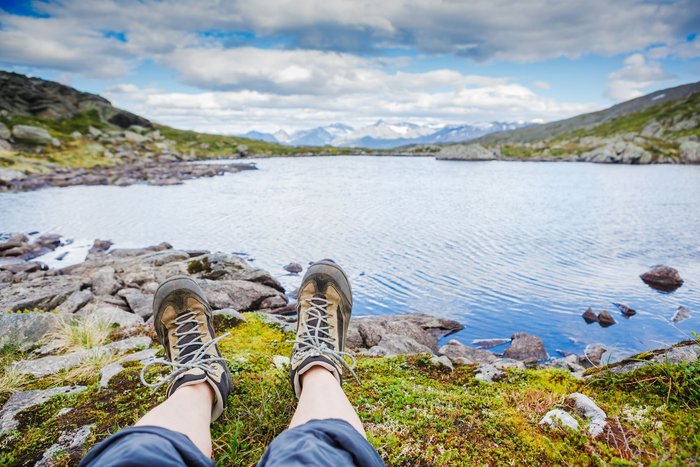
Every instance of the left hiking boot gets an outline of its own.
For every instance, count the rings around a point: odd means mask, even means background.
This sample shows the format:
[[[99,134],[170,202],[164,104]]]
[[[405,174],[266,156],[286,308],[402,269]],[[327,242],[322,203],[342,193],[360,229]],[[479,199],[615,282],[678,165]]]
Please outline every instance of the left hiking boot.
[[[212,407],[212,421],[216,420],[223,412],[232,384],[230,372],[216,344],[223,336],[216,338],[212,322],[212,312],[202,290],[194,280],[187,276],[175,276],[168,279],[159,286],[154,297],[154,325],[158,340],[164,346],[167,359],[155,359],[143,367],[140,378],[146,386],[156,388],[168,383],[167,398],[181,387],[206,382],[211,386],[216,399]],[[153,383],[146,382],[144,377],[147,367],[160,364],[172,367],[172,372],[160,381]]]
[[[345,342],[352,311],[352,296],[350,283],[345,273],[334,261],[326,259],[310,265],[304,277],[298,295],[298,306],[297,336],[292,350],[290,378],[295,393],[298,399],[302,391],[301,376],[313,367],[320,366],[329,371],[342,384],[343,369],[347,369],[353,376],[354,357],[345,351]],[[350,365],[345,359],[350,359]]]

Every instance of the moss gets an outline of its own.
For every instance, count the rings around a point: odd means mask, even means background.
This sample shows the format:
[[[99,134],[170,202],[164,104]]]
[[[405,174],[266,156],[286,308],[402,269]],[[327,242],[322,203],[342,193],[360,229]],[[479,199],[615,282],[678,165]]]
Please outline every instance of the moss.
[[[189,274],[196,274],[202,272],[211,272],[211,267],[207,255],[201,259],[196,259],[192,260],[188,263],[187,270]]]
[[[365,425],[369,439],[389,465],[524,465],[577,465],[697,464],[700,445],[699,363],[680,365],[653,365],[623,376],[602,373],[582,382],[563,370],[509,370],[504,379],[492,384],[481,383],[474,378],[474,367],[460,367],[453,371],[430,364],[428,356],[403,356],[392,358],[358,357],[356,370],[360,383],[347,379],[345,390]],[[230,332],[219,345],[233,373],[234,384],[226,411],[212,426],[214,453],[219,465],[254,465],[272,440],[287,427],[296,404],[288,379],[288,368],[276,368],[273,356],[290,354],[292,335],[262,321],[258,314],[246,313],[247,322],[234,327],[224,320],[216,321],[217,330]],[[90,424],[96,425],[86,444],[89,448],[113,432],[130,425],[163,399],[163,389],[154,395],[139,383],[141,364],[131,361],[106,389],[98,389],[95,376],[82,382],[90,386],[86,392],[67,398],[57,398],[21,414],[21,429],[11,437],[0,438],[0,464],[23,464],[35,462],[62,431]],[[538,424],[543,415],[553,407],[568,409],[565,397],[573,391],[589,395],[609,416],[609,427],[595,440],[584,434],[562,429],[548,429]],[[58,459],[68,465],[76,461],[64,452]],[[58,417],[59,409],[67,404],[75,409]],[[166,370],[153,369],[148,375],[156,378]],[[24,389],[34,388],[40,381],[30,381]],[[2,357],[11,360],[12,348]]]

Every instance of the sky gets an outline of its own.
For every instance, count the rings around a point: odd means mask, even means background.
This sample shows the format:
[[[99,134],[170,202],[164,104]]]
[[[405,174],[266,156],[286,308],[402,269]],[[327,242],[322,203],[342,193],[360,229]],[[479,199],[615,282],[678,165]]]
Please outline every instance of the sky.
[[[359,127],[380,119],[438,125],[504,121],[552,121],[603,108],[663,88],[700,81],[700,1],[584,0],[496,0],[484,1],[434,0],[180,0],[103,0],[16,1],[0,0],[0,68],[56,81],[106,97],[116,105],[163,124],[213,133],[238,134],[250,131],[298,130],[340,122]]]

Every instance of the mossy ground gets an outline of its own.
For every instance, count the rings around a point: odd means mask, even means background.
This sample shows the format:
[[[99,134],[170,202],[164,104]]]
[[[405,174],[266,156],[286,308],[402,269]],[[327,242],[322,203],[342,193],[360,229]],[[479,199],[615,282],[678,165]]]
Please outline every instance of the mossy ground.
[[[641,464],[691,465],[700,461],[700,362],[686,365],[652,365],[622,377],[603,373],[583,382],[560,370],[511,370],[505,379],[492,384],[480,383],[473,377],[473,368],[463,366],[454,371],[432,365],[427,356],[386,358],[359,357],[356,369],[360,384],[348,380],[344,388],[364,423],[370,440],[389,465],[636,465]],[[275,367],[274,355],[289,356],[292,335],[265,323],[255,314],[247,314],[248,322],[231,328],[225,320],[217,320],[217,329],[231,333],[221,341],[221,351],[228,360],[235,382],[226,411],[211,428],[215,455],[219,465],[254,465],[273,438],[286,428],[296,405],[285,368]],[[94,423],[95,427],[87,442],[88,448],[120,429],[130,426],[163,398],[163,391],[153,394],[139,383],[140,364],[132,363],[104,389],[98,389],[97,375],[54,379],[51,385],[84,384],[89,388],[76,396],[60,397],[19,414],[20,427],[0,440],[0,465],[32,464],[57,440],[61,432]],[[537,422],[553,407],[566,408],[565,397],[576,390],[594,399],[609,416],[609,428],[597,438],[566,430],[545,428]],[[8,348],[0,356],[3,367],[10,361],[28,356]],[[66,466],[77,463],[76,453],[62,453],[57,460]],[[24,382],[22,390],[46,386],[46,380]],[[62,407],[74,407],[73,411],[57,416]],[[1,394],[0,403],[10,395]]]

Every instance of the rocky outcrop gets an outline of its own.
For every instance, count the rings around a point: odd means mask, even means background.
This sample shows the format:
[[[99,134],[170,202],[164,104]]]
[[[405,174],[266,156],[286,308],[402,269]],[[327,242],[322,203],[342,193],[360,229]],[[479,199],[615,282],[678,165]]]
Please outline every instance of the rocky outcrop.
[[[43,312],[29,312],[27,313],[0,313],[0,348],[10,345],[15,345],[22,349],[36,345],[55,325],[59,318],[57,315]]]
[[[76,394],[84,391],[88,388],[84,386],[63,386],[54,388],[41,390],[32,390],[13,394],[10,398],[0,410],[0,436],[5,434],[16,428],[20,423],[15,419],[15,415],[24,410],[42,404],[46,402],[55,396]]]
[[[27,125],[15,125],[12,130],[12,136],[15,141],[21,144],[36,145],[41,145],[52,144],[53,138],[46,129]]]
[[[631,372],[648,365],[662,365],[680,363],[691,363],[700,359],[700,344],[696,341],[686,341],[669,348],[660,349],[640,354],[600,368],[589,370],[585,374],[593,375],[602,372],[609,372],[615,374],[623,374]]]
[[[476,161],[495,160],[500,158],[500,154],[496,151],[484,147],[479,144],[464,144],[458,145],[443,146],[437,154],[435,159],[442,160],[455,160]]]
[[[536,336],[532,336],[525,333],[517,333],[512,336],[512,343],[504,350],[504,357],[522,361],[526,363],[534,363],[540,360],[548,359],[548,355],[540,338]]]
[[[679,288],[684,282],[679,273],[675,268],[663,265],[657,265],[652,267],[649,271],[643,273],[640,277],[646,284],[655,289],[666,292],[671,292]]]
[[[651,163],[653,159],[651,154],[633,142],[626,141],[621,138],[615,138],[610,140],[601,140],[606,142],[601,146],[584,153],[580,155],[580,159],[587,161],[601,163],[641,164],[647,164]]]

